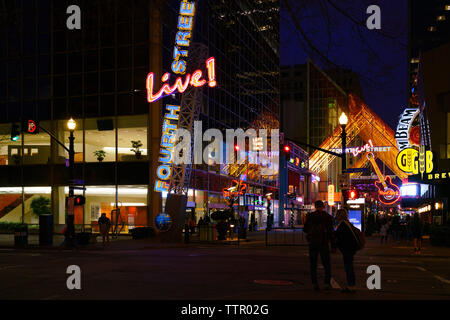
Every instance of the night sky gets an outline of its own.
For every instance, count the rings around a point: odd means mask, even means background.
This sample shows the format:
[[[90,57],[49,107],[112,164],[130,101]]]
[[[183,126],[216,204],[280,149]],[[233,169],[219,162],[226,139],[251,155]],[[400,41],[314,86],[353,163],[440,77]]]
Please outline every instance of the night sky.
[[[333,63],[330,67],[340,66],[351,70],[359,74],[365,102],[392,128],[396,128],[399,116],[406,105],[408,77],[407,70],[408,18],[407,0],[369,0],[304,0],[300,1],[290,0],[289,2],[300,25],[312,44]],[[282,1],[280,26],[281,34],[281,65],[305,64],[308,56],[323,69],[327,69],[328,62],[316,52],[307,43],[303,37],[299,38],[289,13],[284,6]],[[381,9],[381,30],[369,30],[366,26],[366,21],[369,16],[366,12],[367,6],[377,4]],[[330,2],[339,8],[333,8]],[[349,16],[345,16],[339,9]]]

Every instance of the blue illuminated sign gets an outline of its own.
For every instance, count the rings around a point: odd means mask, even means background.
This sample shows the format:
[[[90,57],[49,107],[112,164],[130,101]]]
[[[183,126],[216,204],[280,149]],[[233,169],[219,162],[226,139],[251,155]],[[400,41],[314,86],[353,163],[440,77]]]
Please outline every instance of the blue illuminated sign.
[[[349,218],[349,220],[354,226],[360,230],[362,229],[362,214],[361,210],[349,210],[348,214]]]

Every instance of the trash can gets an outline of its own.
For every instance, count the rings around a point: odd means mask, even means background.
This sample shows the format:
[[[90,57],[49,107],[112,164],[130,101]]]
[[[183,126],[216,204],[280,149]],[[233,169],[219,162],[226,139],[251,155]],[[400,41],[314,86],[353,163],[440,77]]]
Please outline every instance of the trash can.
[[[53,215],[49,214],[44,214],[39,216],[39,245],[52,245],[53,243]]]
[[[16,247],[26,247],[28,244],[28,226],[26,225],[20,225],[14,229],[14,243]]]

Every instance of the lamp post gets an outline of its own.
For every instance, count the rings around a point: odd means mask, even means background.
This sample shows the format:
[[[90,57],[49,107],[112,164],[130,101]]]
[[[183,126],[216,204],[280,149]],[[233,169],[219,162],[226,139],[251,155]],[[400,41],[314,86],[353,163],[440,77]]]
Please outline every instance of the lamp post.
[[[271,197],[272,193],[268,193],[266,194],[267,202],[267,218],[266,227],[267,231],[271,231],[271,230],[273,226],[273,216],[271,212]]]
[[[339,118],[339,123],[341,126],[342,130],[341,134],[342,148],[342,155],[341,153],[342,161],[342,174],[346,174],[346,172],[345,172],[347,168],[346,163],[346,140],[347,136],[346,131],[346,126],[348,122],[348,118],[344,112],[343,112]],[[343,189],[342,196],[343,202],[342,206],[345,207],[346,205],[347,200],[346,193],[346,189]]]
[[[70,132],[69,141],[69,162],[70,176],[69,193],[69,197],[73,197],[74,195],[74,190],[73,186],[74,182],[74,142],[74,131],[76,127],[76,123],[72,118],[67,122],[67,126]]]
[[[74,224],[74,163],[74,131],[76,127],[76,122],[71,118],[67,123],[67,128],[70,130],[69,143],[69,190],[67,220],[66,238],[69,242],[68,245],[73,246],[74,244],[75,231]]]

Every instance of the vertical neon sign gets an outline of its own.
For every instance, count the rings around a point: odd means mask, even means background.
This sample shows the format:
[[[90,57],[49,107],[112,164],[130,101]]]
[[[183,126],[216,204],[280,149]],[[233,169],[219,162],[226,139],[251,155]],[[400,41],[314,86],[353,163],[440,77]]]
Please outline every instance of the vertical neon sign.
[[[178,20],[178,31],[175,38],[175,45],[173,53],[173,61],[171,65],[171,70],[176,74],[185,74],[187,66],[186,60],[188,56],[188,50],[190,45],[190,41],[192,36],[192,32],[194,24],[195,8],[195,2],[190,2],[183,0],[180,4],[180,10]]]

